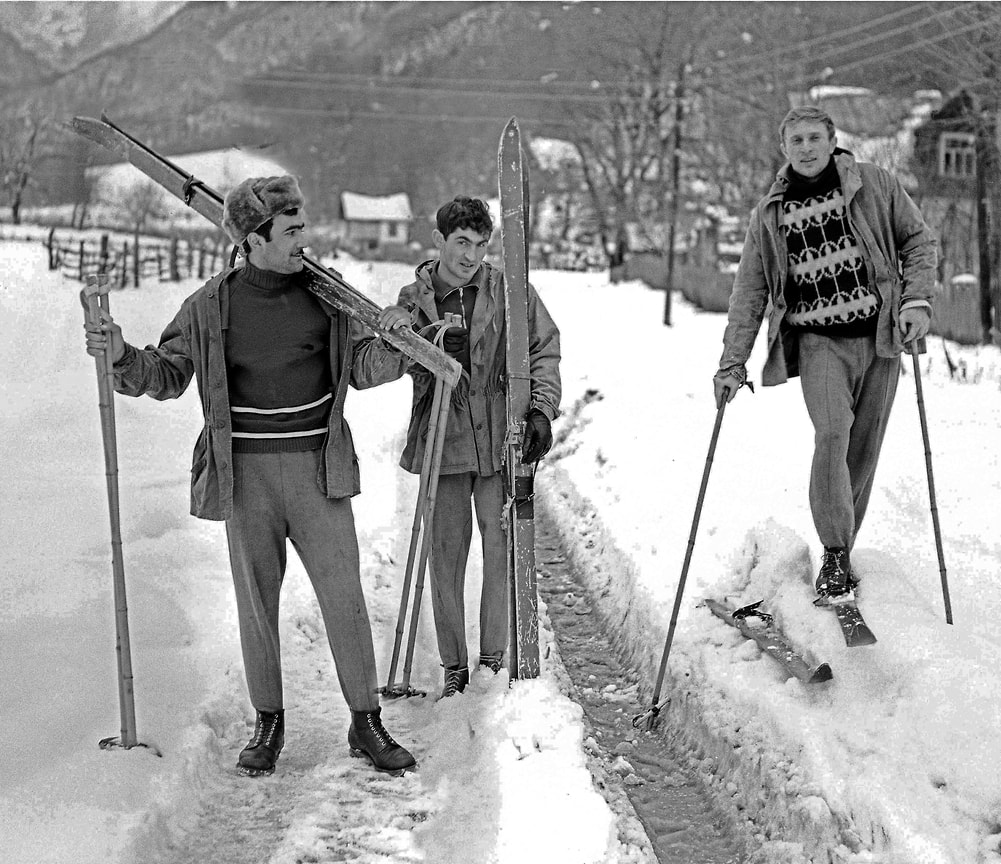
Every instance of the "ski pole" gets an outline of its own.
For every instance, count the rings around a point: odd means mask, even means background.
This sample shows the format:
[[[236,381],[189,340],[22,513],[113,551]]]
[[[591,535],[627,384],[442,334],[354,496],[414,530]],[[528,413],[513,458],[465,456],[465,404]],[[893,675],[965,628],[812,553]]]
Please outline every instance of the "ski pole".
[[[725,397],[717,410],[716,417],[702,478],[686,552],[672,612],[665,644],[650,708],[634,717],[632,721],[633,726],[637,728],[643,719],[647,720],[647,729],[652,730],[655,726],[658,715],[663,705],[660,701],[660,696],[677,623],[681,603],[692,555],[702,508],[726,403]]]
[[[912,356],[918,409],[923,440],[932,519],[941,579],[946,622],[951,625],[953,621],[944,554],[936,500],[931,456],[930,443],[919,363],[918,340],[913,340],[909,349]]]
[[[427,694],[409,687],[410,674],[419,608],[423,587],[423,574],[427,559],[426,542],[417,543],[430,532],[447,419],[447,412],[452,389],[437,375],[428,424],[428,429],[406,567],[393,649],[387,684],[382,690],[384,696],[395,697]],[[418,584],[415,589],[415,606],[411,614],[411,624],[404,678],[400,686],[393,685],[398,667],[417,550],[419,545],[421,549]],[[455,321],[456,316],[446,312],[445,319],[430,326],[440,326],[432,342],[440,348],[445,331],[451,326],[461,326],[461,321]]]
[[[119,739],[107,738],[100,742],[101,749],[108,749],[118,746],[128,750],[137,745],[132,670],[120,521],[117,444],[114,404],[114,371],[109,337],[105,351],[95,358],[96,365],[110,523],[114,596],[116,615],[116,649],[118,664],[118,682],[121,722],[121,735]],[[99,323],[101,310],[109,314],[107,274],[88,276],[84,288],[88,323]]]
[[[409,689],[419,613],[421,605],[424,584],[431,546],[432,524],[449,409],[451,400],[452,387],[439,377],[436,384],[436,389],[440,389],[438,415],[436,426],[436,434],[433,444],[434,449],[424,519],[424,528],[414,593],[414,606],[411,618],[406,655],[404,664],[403,685],[405,690]]]
[[[385,694],[389,696],[410,695],[405,684],[397,688],[394,683],[398,667],[415,564],[423,527],[425,534],[429,528],[428,504],[433,454],[438,436],[438,417],[443,393],[440,379],[436,380],[429,420],[429,425],[421,471],[417,502],[415,510],[395,637],[394,646]]]

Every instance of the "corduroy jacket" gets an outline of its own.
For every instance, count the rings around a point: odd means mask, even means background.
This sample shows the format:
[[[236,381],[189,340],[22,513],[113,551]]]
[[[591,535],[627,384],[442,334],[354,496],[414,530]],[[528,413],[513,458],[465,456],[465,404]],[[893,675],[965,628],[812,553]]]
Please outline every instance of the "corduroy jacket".
[[[226,520],[233,514],[232,431],[224,346],[229,317],[229,294],[225,284],[233,269],[215,276],[188,298],[162,334],[158,345],[140,349],[127,344],[124,356],[115,365],[116,391],[129,396],[147,395],[159,401],[179,397],[195,376],[205,424],[195,443],[191,471],[191,515],[210,520]],[[342,411],[348,384],[362,389],[403,374],[409,358],[374,336],[367,328],[319,300],[331,320],[330,357],[332,380],[337,382],[317,484],[328,498],[348,498],[360,492],[359,469],[351,433]]]
[[[877,322],[876,353],[883,357],[894,357],[904,350],[898,324],[900,310],[914,306],[931,307],[936,273],[936,240],[915,204],[892,173],[870,163],[858,162],[850,152],[836,148],[834,157],[848,211],[848,221],[864,261],[870,285],[877,289],[881,304]],[[798,375],[798,338],[785,320],[786,304],[784,294],[788,268],[786,240],[781,224],[782,198],[789,184],[788,163],[780,170],[773,185],[752,212],[730,300],[719,372],[743,371],[767,309],[768,315],[768,354],[762,375],[762,385],[774,385]]]
[[[471,374],[462,378],[454,390],[449,412],[440,472],[445,474],[471,471],[486,475],[499,472],[506,431],[506,341],[504,277],[501,270],[484,261],[474,277],[477,291],[469,333]],[[538,408],[552,421],[558,416],[561,395],[559,331],[533,286],[528,284],[528,303],[531,392],[530,408]],[[400,462],[401,467],[412,473],[420,473],[423,460],[434,388],[434,377],[419,364],[411,363],[408,370],[413,378],[413,405],[406,443]],[[422,330],[439,319],[431,277],[432,260],[423,263],[416,269],[416,279],[401,290],[397,304],[410,310],[415,329]]]

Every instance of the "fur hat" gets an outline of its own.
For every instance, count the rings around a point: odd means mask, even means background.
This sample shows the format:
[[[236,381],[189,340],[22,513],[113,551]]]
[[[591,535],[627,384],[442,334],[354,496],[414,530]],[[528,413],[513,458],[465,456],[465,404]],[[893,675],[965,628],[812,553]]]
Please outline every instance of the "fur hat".
[[[261,177],[244,180],[227,194],[224,199],[222,227],[233,243],[239,245],[252,232],[274,216],[288,209],[303,207],[305,202],[295,177],[287,175],[278,177]]]

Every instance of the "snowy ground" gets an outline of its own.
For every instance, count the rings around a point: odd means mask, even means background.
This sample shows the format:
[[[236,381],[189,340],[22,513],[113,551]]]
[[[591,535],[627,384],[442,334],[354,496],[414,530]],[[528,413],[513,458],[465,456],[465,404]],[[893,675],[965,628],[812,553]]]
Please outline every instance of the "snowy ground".
[[[0,795],[0,847],[8,864],[227,861],[604,862],[649,861],[649,852],[627,808],[609,806],[591,783],[580,718],[554,656],[535,682],[476,677],[465,696],[443,702],[413,699],[386,703],[386,726],[418,755],[421,770],[402,779],[383,778],[347,756],[347,717],[308,582],[294,561],[282,598],[289,737],[275,776],[252,782],[236,777],[232,765],[250,730],[222,526],[187,516],[190,450],[200,420],[194,393],[172,403],[117,398],[123,529],[140,740],[161,750],[100,751],[96,741],[119,731],[107,515],[93,359],[84,353],[77,287],[46,271],[42,246],[4,242],[0,247],[0,365],[4,371],[0,440],[5,480],[0,512],[8,543],[1,579],[2,723],[8,733]],[[818,551],[805,499],[811,435],[797,384],[742,394],[726,410],[671,661],[673,699],[661,724],[689,748],[692,765],[752,822],[764,846],[759,861],[964,864],[1001,861],[998,614],[1001,417],[1001,356],[997,349],[949,349],[966,363],[968,384],[949,381],[941,340],[933,339],[922,365],[955,626],[944,623],[912,374],[902,380],[867,521],[855,550],[865,612],[880,641],[871,648],[846,650],[832,615],[809,604]],[[610,286],[602,275],[541,272],[533,277],[564,334],[564,417],[556,424],[560,442],[538,479],[540,501],[561,521],[624,650],[652,682],[677,586],[715,412],[710,390],[724,321],[675,301],[675,327],[660,327],[662,295],[635,283]],[[409,409],[409,383],[349,394],[348,411],[361,456],[363,492],[354,507],[381,677],[388,669],[416,485],[395,466]],[[834,667],[834,681],[811,688],[783,680],[777,666],[696,602],[725,595],[737,602],[764,599],[789,635]],[[113,310],[132,342],[154,342],[193,282],[113,293]],[[385,303],[410,272],[398,265],[349,264],[343,270],[351,283]],[[413,672],[416,686],[435,691],[440,677],[426,608]],[[476,559],[470,566],[470,605],[476,596]]]

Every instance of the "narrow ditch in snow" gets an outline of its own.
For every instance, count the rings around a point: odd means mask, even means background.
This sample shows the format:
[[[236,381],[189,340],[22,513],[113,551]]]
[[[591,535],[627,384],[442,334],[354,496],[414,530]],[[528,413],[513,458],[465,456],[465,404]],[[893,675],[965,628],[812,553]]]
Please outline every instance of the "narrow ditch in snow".
[[[562,660],[574,687],[594,739],[586,741],[587,750],[605,761],[609,775],[617,775],[662,864],[741,864],[749,859],[754,842],[713,804],[712,795],[672,751],[666,736],[633,727],[631,718],[648,706],[638,704],[637,674],[620,662],[589,599],[585,585],[574,573],[557,529],[542,507],[536,506],[536,546],[539,592],[544,600]]]

